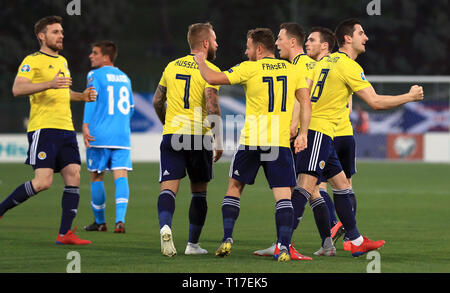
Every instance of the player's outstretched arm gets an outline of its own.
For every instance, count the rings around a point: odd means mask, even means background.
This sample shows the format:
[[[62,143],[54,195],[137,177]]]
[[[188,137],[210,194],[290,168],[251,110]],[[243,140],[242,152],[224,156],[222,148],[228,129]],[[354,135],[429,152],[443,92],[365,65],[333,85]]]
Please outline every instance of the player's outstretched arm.
[[[158,117],[163,125],[165,124],[165,120],[166,110],[165,102],[167,98],[167,96],[166,98],[167,88],[159,84],[154,95],[153,100],[153,105],[156,113]]]
[[[401,95],[378,95],[372,86],[366,88],[356,92],[356,94],[368,104],[372,109],[377,110],[381,110],[390,109],[404,104],[410,102],[423,100],[424,96],[423,90],[422,86],[412,85],[409,92]]]
[[[210,124],[211,129],[213,134],[214,142],[214,154],[213,161],[216,162],[220,159],[223,153],[222,130],[222,124],[218,93],[217,89],[207,87],[204,92],[205,96],[207,115],[207,119]]]
[[[70,100],[73,101],[77,101],[92,102],[96,100],[98,94],[97,93],[95,89],[96,88],[90,87],[88,88],[87,88],[82,92],[77,92],[70,90]]]
[[[194,59],[197,64],[199,68],[199,70],[203,78],[208,84],[213,85],[229,85],[230,83],[227,76],[222,72],[217,72],[210,68],[208,66],[205,61],[205,56],[203,52],[198,52],[194,57]]]

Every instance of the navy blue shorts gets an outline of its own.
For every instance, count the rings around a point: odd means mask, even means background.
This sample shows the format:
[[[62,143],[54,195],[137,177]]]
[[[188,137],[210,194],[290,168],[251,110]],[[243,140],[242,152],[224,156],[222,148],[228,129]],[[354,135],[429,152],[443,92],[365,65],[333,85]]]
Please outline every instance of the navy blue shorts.
[[[253,184],[257,175],[260,166],[262,166],[267,180],[269,184],[270,188],[279,187],[291,187],[296,185],[295,171],[293,157],[290,148],[286,147],[252,147],[240,145],[232,160],[229,173],[230,177],[246,184]]]
[[[81,164],[79,149],[75,131],[71,131],[58,129],[39,129],[39,130],[28,132],[28,136],[29,148],[27,154],[27,158],[25,163],[31,165],[33,169],[44,168],[52,168],[56,174],[58,172],[66,166],[70,164]]]
[[[342,167],[340,163],[333,145],[332,138],[322,133],[311,130],[308,130],[308,147],[297,154],[297,174],[305,173],[316,177],[319,179],[323,178],[328,179],[336,175],[342,171]]]
[[[356,148],[354,136],[336,136],[333,141],[334,147],[335,149],[343,170],[347,178],[351,178],[356,172]]]
[[[212,140],[211,136],[193,135],[185,135],[165,134],[160,145],[160,173],[159,182],[184,178],[186,175],[186,170],[192,183],[209,182],[213,177],[213,172],[212,161],[213,155],[212,144]]]

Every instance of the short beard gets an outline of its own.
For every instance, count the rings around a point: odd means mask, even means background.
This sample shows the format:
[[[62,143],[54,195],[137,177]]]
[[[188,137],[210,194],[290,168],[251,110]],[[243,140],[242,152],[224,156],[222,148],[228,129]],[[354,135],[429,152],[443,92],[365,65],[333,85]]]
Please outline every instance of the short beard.
[[[51,45],[47,44],[47,47],[52,50],[56,52],[58,52],[62,50],[63,48],[62,44],[60,48],[59,49],[57,45]]]
[[[209,47],[207,53],[207,57],[205,58],[209,61],[213,61],[216,57],[216,51],[211,47]]]

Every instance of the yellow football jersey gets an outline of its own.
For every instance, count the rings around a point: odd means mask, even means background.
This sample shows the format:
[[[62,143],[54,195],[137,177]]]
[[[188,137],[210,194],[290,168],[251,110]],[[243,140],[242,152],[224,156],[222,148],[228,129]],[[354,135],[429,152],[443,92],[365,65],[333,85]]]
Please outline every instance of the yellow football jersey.
[[[350,58],[344,52],[336,52],[332,54],[324,57],[316,63],[312,76],[313,83],[311,91],[312,114],[309,129],[321,132],[333,138],[335,135],[336,128],[339,123],[344,117],[348,117],[348,108],[349,98],[352,93],[371,86],[365,77],[363,70],[359,64]]]
[[[308,87],[304,75],[300,72],[290,63],[284,60],[272,58],[264,58],[257,61],[246,61],[224,72],[227,76],[231,84],[239,84],[243,85],[246,93],[246,114],[244,127],[241,131],[240,144],[250,146],[274,146],[289,147],[290,132],[289,128],[291,121],[296,89]]]
[[[299,70],[303,72],[306,78],[312,79],[311,75],[315,66],[316,61],[308,56],[307,54],[302,53],[295,56],[292,61],[292,64],[296,65],[299,69]]]
[[[352,136],[353,134],[353,127],[350,120],[350,110],[347,106],[342,118],[341,119],[338,123],[335,129],[335,137],[340,136]]]
[[[74,130],[70,105],[70,91],[68,87],[64,89],[50,89],[30,95],[30,114],[27,131],[30,132],[38,129],[49,128],[68,130]],[[17,76],[28,78],[33,83],[37,83],[48,82],[54,79],[59,70],[61,70],[60,74],[66,77],[70,77],[70,72],[68,68],[67,61],[62,55],[55,56],[49,55],[42,52],[36,52],[25,57],[18,70]]]
[[[213,86],[207,83],[202,77],[196,63],[193,58],[193,53],[170,62],[166,67],[159,84],[167,88],[167,105],[165,123],[163,129],[163,134],[186,134],[199,135],[210,134],[210,129],[204,121],[207,117],[206,104],[204,93],[205,88],[213,88],[219,90],[219,86]],[[209,67],[216,71],[221,71],[218,67],[206,60]]]

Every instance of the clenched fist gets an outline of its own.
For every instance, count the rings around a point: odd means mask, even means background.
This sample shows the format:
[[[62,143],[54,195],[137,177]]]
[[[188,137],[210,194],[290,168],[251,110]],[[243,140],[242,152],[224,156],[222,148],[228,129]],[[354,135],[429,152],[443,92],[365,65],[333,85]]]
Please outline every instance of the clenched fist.
[[[411,87],[409,93],[413,98],[414,102],[415,101],[423,100],[424,96],[424,94],[422,86],[414,85],[412,86]]]

